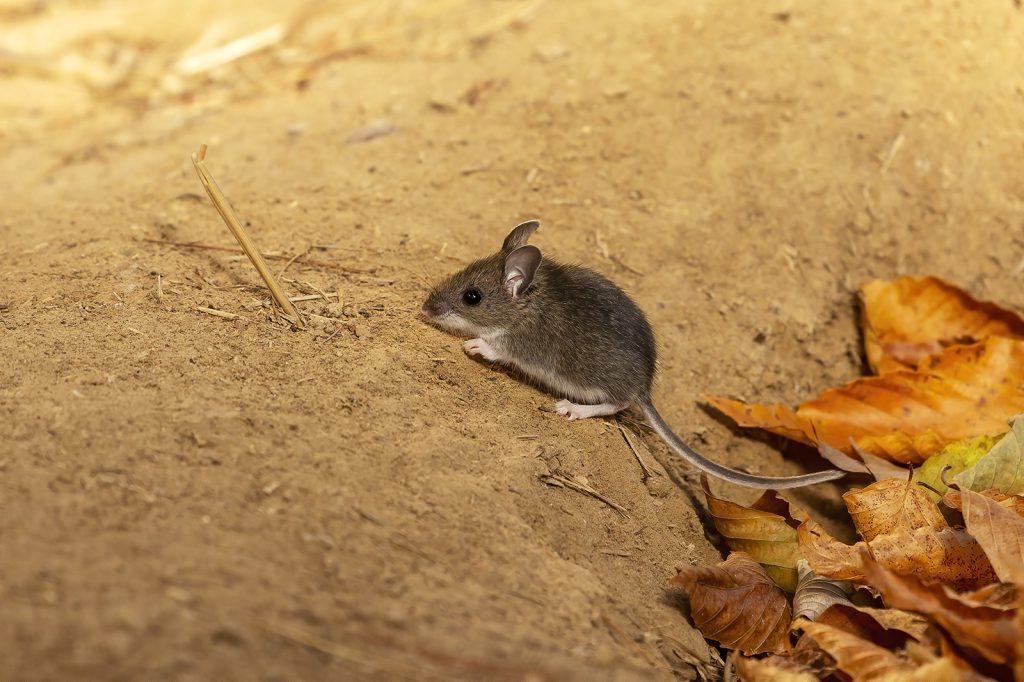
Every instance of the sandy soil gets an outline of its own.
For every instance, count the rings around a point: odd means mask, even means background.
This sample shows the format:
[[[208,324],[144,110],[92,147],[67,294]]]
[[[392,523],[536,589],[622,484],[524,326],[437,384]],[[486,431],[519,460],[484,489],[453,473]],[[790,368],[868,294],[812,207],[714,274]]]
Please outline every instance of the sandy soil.
[[[816,456],[733,431],[699,403],[705,391],[791,403],[861,372],[853,291],[864,278],[929,272],[966,285],[976,294],[1020,306],[1024,193],[1024,23],[1013,1],[600,3],[558,0],[540,4],[527,18],[438,54],[399,47],[333,59],[313,71],[306,88],[271,85],[200,106],[182,98],[147,106],[97,100],[75,83],[3,71],[0,254],[0,679],[588,678],[623,679],[716,674],[713,656],[666,585],[677,565],[718,561],[692,494],[695,478],[630,419],[569,423],[551,412],[554,399],[465,357],[458,341],[418,322],[414,316],[430,282],[496,247],[511,224],[534,215],[544,222],[534,242],[554,257],[595,267],[624,285],[650,314],[663,353],[656,401],[683,436],[720,461],[762,474],[791,474],[822,467]],[[307,250],[328,266],[289,265],[284,277],[341,294],[340,305],[300,304],[327,319],[305,332],[273,322],[251,266],[231,253],[181,249],[142,240],[159,239],[231,246],[231,239],[199,187],[187,157],[202,142],[212,145],[208,164],[263,249],[290,256]],[[3,3],[7,34],[47,21],[45,3]],[[431,25],[461,31],[479,9],[509,5],[450,5]],[[545,482],[551,473],[584,481],[623,509]],[[836,488],[794,493],[825,517],[836,510]],[[657,471],[646,482],[618,427],[631,431]],[[378,118],[391,120],[397,130],[366,143],[346,139]],[[198,312],[198,305],[235,313],[234,322]],[[715,485],[739,500],[753,494]]]

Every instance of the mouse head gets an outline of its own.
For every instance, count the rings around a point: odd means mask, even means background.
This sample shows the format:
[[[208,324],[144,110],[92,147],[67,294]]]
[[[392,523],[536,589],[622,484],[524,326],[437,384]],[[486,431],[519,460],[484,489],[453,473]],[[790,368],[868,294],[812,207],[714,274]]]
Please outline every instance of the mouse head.
[[[529,237],[539,226],[539,221],[531,220],[518,225],[506,237],[499,252],[475,262],[444,280],[432,290],[421,310],[422,314],[435,325],[449,332],[477,337],[486,336],[507,328],[525,301],[541,261],[541,252],[537,247],[527,244]]]

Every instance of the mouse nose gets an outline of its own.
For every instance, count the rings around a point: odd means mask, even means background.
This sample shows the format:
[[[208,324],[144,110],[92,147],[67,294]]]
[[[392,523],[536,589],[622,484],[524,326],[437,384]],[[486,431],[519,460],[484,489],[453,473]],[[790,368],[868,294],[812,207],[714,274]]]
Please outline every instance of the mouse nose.
[[[430,318],[436,317],[439,313],[435,305],[431,301],[427,301],[421,308],[421,315]]]

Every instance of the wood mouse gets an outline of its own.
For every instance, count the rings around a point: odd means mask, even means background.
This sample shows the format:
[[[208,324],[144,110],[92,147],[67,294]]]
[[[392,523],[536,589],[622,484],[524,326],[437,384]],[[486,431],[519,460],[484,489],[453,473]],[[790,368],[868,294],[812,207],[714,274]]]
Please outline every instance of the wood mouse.
[[[692,449],[671,430],[652,403],[650,396],[656,370],[656,349],[654,335],[644,313],[623,290],[602,275],[583,266],[562,264],[542,257],[540,249],[527,243],[540,224],[534,219],[516,226],[506,237],[499,252],[475,262],[434,287],[420,311],[433,324],[448,332],[473,338],[464,343],[465,352],[488,361],[511,365],[537,384],[564,398],[556,402],[556,411],[572,420],[614,414],[635,403],[651,426],[675,453],[702,471],[736,484],[757,488],[794,488],[841,478],[845,473],[834,469],[795,477],[765,477],[748,474],[710,461]]]

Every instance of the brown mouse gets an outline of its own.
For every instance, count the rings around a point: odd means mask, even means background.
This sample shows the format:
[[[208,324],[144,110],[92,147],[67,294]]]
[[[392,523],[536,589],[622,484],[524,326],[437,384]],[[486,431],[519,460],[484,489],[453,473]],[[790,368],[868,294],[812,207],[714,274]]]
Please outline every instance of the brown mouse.
[[[623,290],[601,274],[581,266],[562,264],[542,257],[540,249],[526,243],[540,223],[534,219],[516,226],[505,239],[500,251],[473,263],[434,287],[421,311],[435,325],[450,332],[471,337],[463,346],[468,354],[513,367],[548,390],[565,398],[556,402],[556,411],[573,419],[612,415],[635,403],[655,430],[674,452],[700,470],[733,483],[756,488],[794,488],[841,478],[845,473],[834,469],[795,477],[762,477],[741,472],[710,461],[685,444],[668,426],[651,402],[650,394],[656,371],[656,347],[653,333],[645,315]]]

